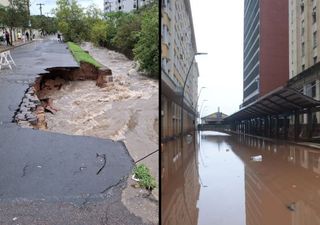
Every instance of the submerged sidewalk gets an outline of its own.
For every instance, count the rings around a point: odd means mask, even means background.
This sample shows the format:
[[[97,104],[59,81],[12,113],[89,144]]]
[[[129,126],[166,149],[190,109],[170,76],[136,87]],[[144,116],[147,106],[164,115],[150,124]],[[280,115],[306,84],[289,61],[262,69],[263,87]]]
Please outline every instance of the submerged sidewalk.
[[[52,67],[77,67],[78,65],[69,52],[66,45],[53,40],[33,41],[27,45],[12,49],[11,54],[17,66],[14,70],[6,69],[0,70],[0,184],[0,224],[10,224],[14,221],[19,224],[89,224],[93,225],[102,223],[119,224],[143,224],[140,218],[134,216],[121,204],[121,195],[122,189],[126,184],[124,178],[130,174],[133,166],[133,161],[123,143],[89,137],[74,136],[45,132],[17,126],[12,120],[15,113],[27,88],[33,83],[38,74],[46,73],[45,69]],[[96,174],[103,165],[100,155],[105,155],[106,164],[101,173]]]

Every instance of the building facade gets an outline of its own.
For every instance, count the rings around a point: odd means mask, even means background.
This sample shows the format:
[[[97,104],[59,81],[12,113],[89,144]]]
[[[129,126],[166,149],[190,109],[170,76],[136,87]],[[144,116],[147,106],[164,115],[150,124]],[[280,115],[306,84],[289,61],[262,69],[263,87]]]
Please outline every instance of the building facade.
[[[5,6],[9,6],[9,0],[0,0],[0,5]]]
[[[196,107],[197,105],[198,68],[194,58],[197,52],[190,4],[190,0],[162,0],[161,9],[161,79],[162,85],[161,96],[162,134],[162,138],[174,136],[195,128]],[[181,108],[183,103],[183,114]]]
[[[112,12],[117,12],[121,11],[122,12],[130,12],[130,11],[138,9],[138,8],[150,3],[152,1],[150,0],[104,0],[104,11],[105,13]]]
[[[243,74],[244,78],[243,85],[243,102],[242,106],[246,106],[276,88],[285,84],[289,78],[289,68],[288,64],[289,58],[289,46],[288,7],[288,0],[245,0],[244,5],[244,45],[243,68]]]
[[[290,46],[289,57],[290,78],[293,84],[293,86],[304,94],[314,98],[320,101],[319,80],[318,71],[320,71],[318,64],[320,55],[320,47],[318,48],[320,25],[319,18],[316,17],[319,15],[320,0],[290,0],[289,3],[290,15],[289,22],[290,20],[289,27],[290,31],[289,36]]]

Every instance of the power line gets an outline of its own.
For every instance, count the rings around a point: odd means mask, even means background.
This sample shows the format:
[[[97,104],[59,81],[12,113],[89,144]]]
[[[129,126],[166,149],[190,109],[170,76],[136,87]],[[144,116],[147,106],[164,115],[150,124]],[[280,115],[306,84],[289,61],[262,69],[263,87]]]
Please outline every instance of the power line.
[[[42,5],[46,5],[42,3],[37,3],[39,4],[35,4],[40,6],[40,16],[42,16]]]

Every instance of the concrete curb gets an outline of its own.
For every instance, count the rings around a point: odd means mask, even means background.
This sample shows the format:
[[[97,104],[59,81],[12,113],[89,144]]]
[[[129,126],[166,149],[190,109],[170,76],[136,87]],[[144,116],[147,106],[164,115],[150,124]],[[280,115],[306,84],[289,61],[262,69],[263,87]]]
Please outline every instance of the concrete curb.
[[[6,51],[11,50],[15,48],[23,46],[29,44],[33,43],[35,41],[30,41],[22,44],[10,46],[10,47],[3,49],[0,48],[0,53]]]

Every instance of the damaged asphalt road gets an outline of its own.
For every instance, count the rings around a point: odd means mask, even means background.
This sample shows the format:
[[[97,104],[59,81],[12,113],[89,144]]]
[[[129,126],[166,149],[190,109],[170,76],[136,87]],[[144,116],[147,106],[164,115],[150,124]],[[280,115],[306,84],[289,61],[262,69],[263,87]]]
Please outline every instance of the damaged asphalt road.
[[[41,225],[50,224],[84,224],[88,225],[103,224],[129,224],[138,225],[143,224],[141,219],[131,214],[121,202],[121,193],[126,184],[126,177],[130,175],[133,165],[133,161],[123,143],[89,137],[71,136],[19,127],[12,121],[12,117],[29,85],[35,80],[37,74],[44,73],[46,68],[58,66],[77,66],[65,45],[52,40],[44,40],[35,42],[12,50],[11,54],[18,67],[12,71],[5,69],[0,71],[0,210],[0,224],[37,224]]]

